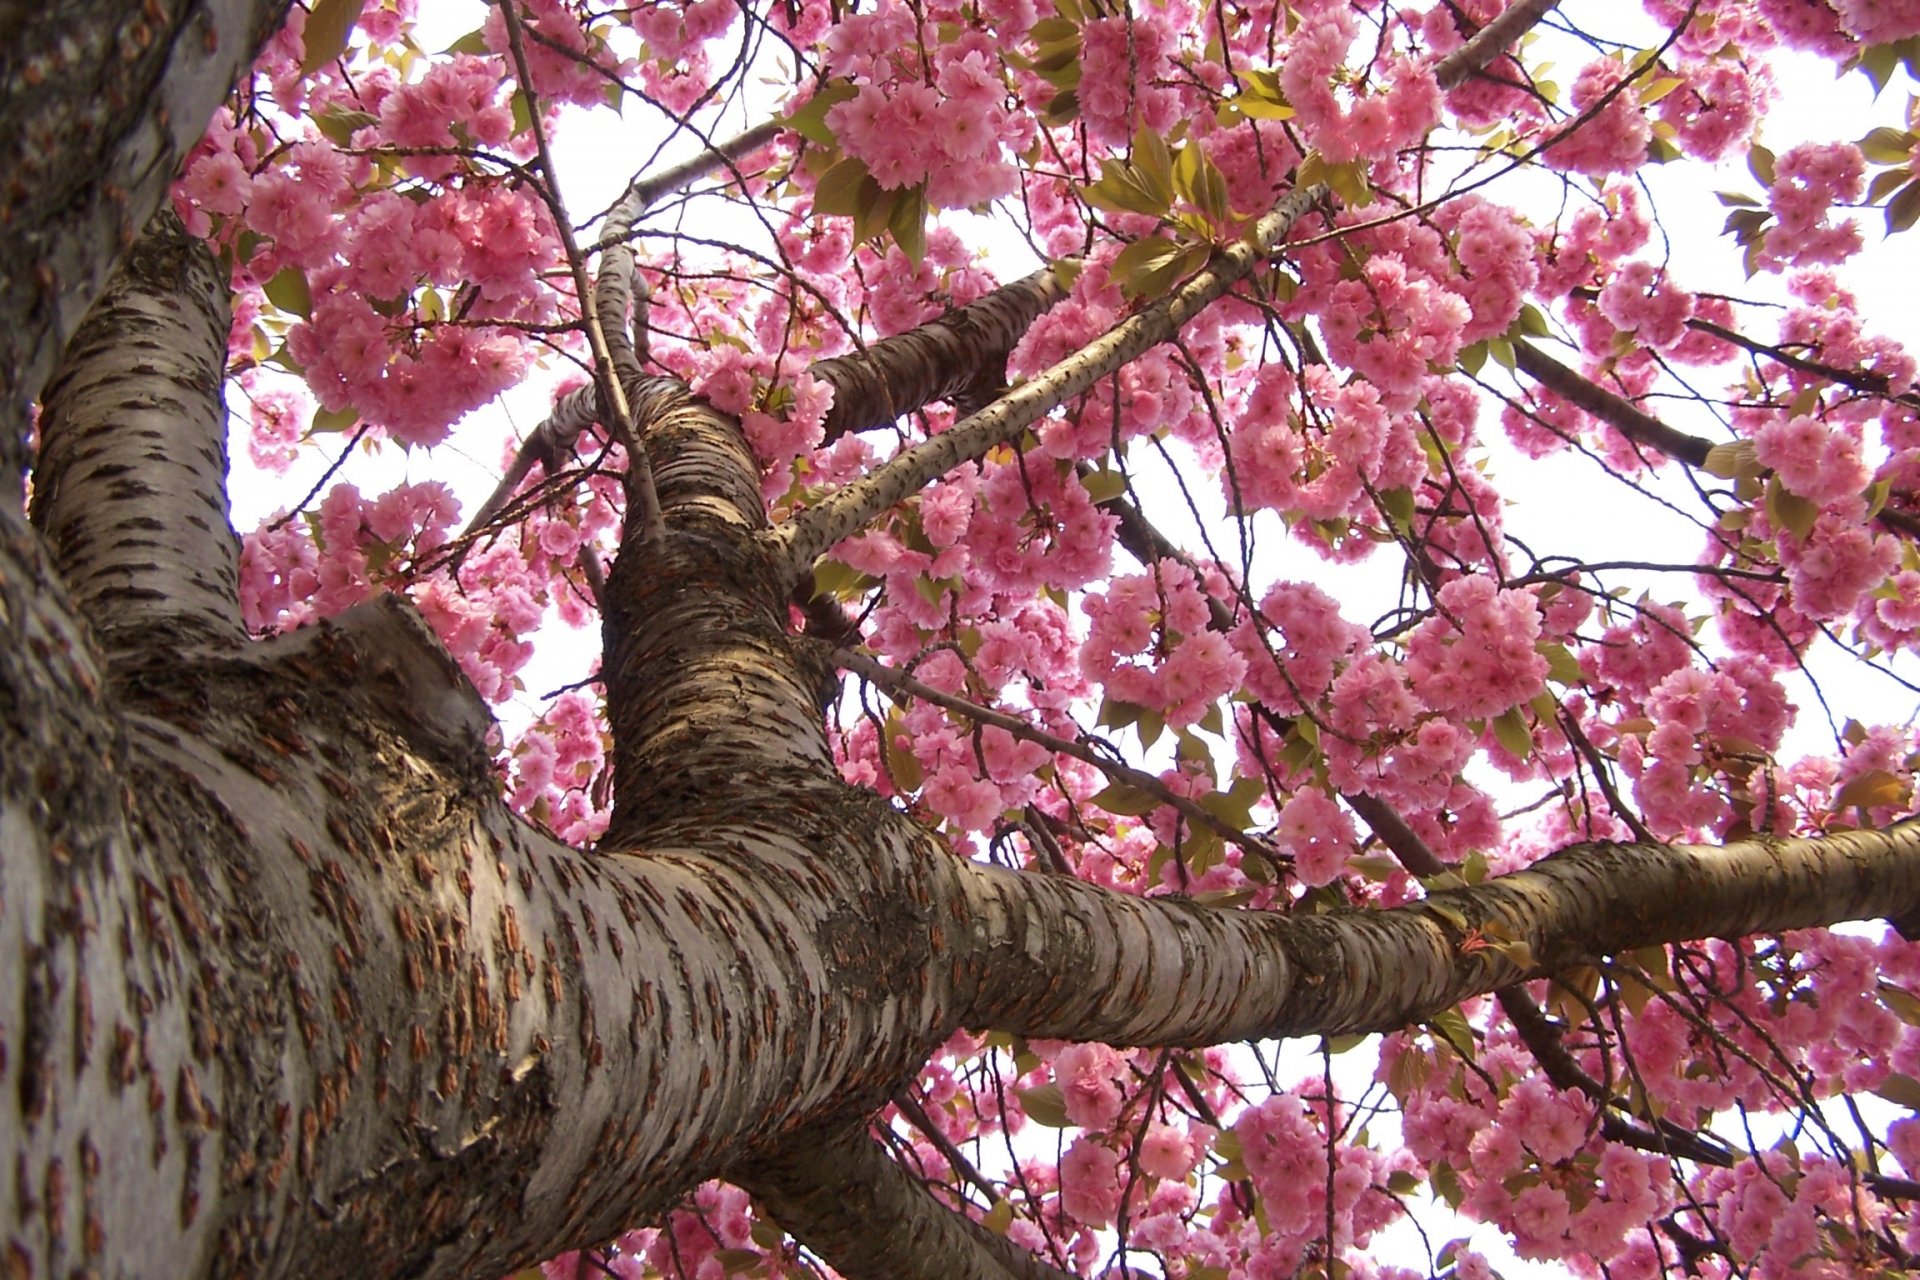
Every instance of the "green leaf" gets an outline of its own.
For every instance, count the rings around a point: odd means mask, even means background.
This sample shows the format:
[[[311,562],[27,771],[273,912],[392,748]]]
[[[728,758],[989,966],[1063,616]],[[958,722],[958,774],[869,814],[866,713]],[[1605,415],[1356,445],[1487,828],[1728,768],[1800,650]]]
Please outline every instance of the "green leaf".
[[[861,194],[865,184],[871,183],[878,190],[863,160],[849,157],[834,164],[817,179],[814,200],[815,211],[838,216],[855,216],[860,206]]]
[[[1920,1027],[1920,998],[1902,988],[1882,980],[1878,984],[1878,991],[1882,1004],[1908,1025]]]
[[[1450,1165],[1442,1161],[1433,1163],[1429,1171],[1429,1184],[1437,1195],[1448,1203],[1450,1207],[1457,1210],[1464,1201],[1465,1196],[1457,1175]]]
[[[1578,685],[1585,677],[1579,662],[1565,645],[1555,641],[1543,640],[1536,643],[1536,650],[1547,659],[1550,678],[1564,685]]]
[[[832,107],[857,96],[858,89],[851,81],[843,78],[835,78],[824,82],[808,101],[783,119],[782,123],[811,141],[823,146],[831,147],[837,144],[837,138],[825,122],[825,116]]]
[[[1773,151],[1755,142],[1750,148],[1748,162],[1749,170],[1764,186],[1771,187],[1775,181],[1775,169],[1776,159]]]
[[[1470,377],[1478,374],[1485,363],[1488,353],[1488,345],[1484,340],[1468,345],[1460,350],[1458,360],[1459,368]]]
[[[1855,56],[1855,64],[1867,77],[1874,87],[1876,96],[1884,89],[1900,59],[1900,50],[1894,44],[1883,44],[1868,47]]]
[[[1126,492],[1127,483],[1125,476],[1118,472],[1103,469],[1089,472],[1079,477],[1082,486],[1096,505],[1113,500]]]
[[[315,434],[343,432],[353,427],[359,420],[359,414],[350,406],[338,410],[316,409],[309,431]]]
[[[1121,816],[1142,816],[1157,808],[1162,802],[1156,797],[1128,783],[1114,782],[1092,797],[1090,802],[1106,812]]]
[[[1049,127],[1059,127],[1069,123],[1078,117],[1081,105],[1076,89],[1065,89],[1055,94],[1041,111],[1041,122]]]
[[[815,563],[813,573],[815,598],[830,598],[847,601],[859,598],[877,584],[877,580],[841,561],[823,557]]]
[[[922,770],[916,756],[899,742],[904,736],[902,715],[897,708],[889,713],[884,726],[884,746],[887,769],[895,785],[903,790],[910,791],[918,789],[923,780]]]
[[[1835,795],[1832,802],[1834,809],[1842,809],[1855,806],[1877,807],[1902,805],[1908,797],[1908,785],[1892,774],[1882,769],[1869,769],[1847,781]]]
[[[1770,480],[1766,491],[1765,508],[1770,519],[1777,529],[1786,529],[1794,534],[1803,541],[1810,535],[1819,515],[1819,506],[1793,493],[1775,476]]]
[[[925,257],[927,205],[925,197],[925,185],[921,184],[905,191],[896,199],[888,224],[888,230],[909,261],[917,268]]]
[[[305,52],[301,66],[303,75],[310,75],[345,52],[354,27],[363,11],[366,0],[316,0],[310,10],[304,30]]]
[[[1416,514],[1415,495],[1409,487],[1399,487],[1383,491],[1379,495],[1380,505],[1395,530],[1403,534],[1409,534]]]
[[[896,206],[906,193],[900,191],[883,189],[870,175],[860,188],[859,202],[853,216],[853,235],[856,242],[866,243],[890,228]]]
[[[1758,476],[1763,469],[1757,458],[1756,444],[1749,439],[1716,444],[1710,448],[1703,463],[1703,469],[1712,475],[1725,479]]]
[[[1159,198],[1125,162],[1114,160],[1104,164],[1101,178],[1095,183],[1080,189],[1084,198],[1095,207],[1109,211],[1138,213],[1154,217],[1164,217],[1169,209],[1172,197]]]
[[[262,288],[269,301],[282,311],[305,318],[311,318],[312,302],[309,286],[303,271],[299,267],[291,265],[280,269]]]
[[[1143,125],[1136,133],[1132,141],[1131,163],[1133,171],[1147,191],[1151,193],[1163,208],[1170,206],[1176,188],[1174,159],[1164,139]]]
[[[1531,754],[1533,747],[1532,734],[1523,712],[1517,707],[1510,707],[1492,720],[1491,727],[1499,744],[1517,757],[1524,760]]]
[[[1132,297],[1148,296],[1142,283],[1150,280],[1158,270],[1180,256],[1183,247],[1165,236],[1150,236],[1128,245],[1115,257],[1110,274],[1118,280],[1123,291]]]
[[[530,102],[523,90],[516,89],[510,98],[510,107],[513,137],[532,132],[533,116]]]
[[[477,29],[460,37],[442,51],[443,56],[459,55],[486,56],[490,51],[486,43],[483,30]]]
[[[1471,1062],[1475,1060],[1477,1048],[1470,1025],[1457,1007],[1436,1013],[1429,1021],[1429,1025],[1465,1060]]]
[[[1915,140],[1911,133],[1887,127],[1877,127],[1859,140],[1857,145],[1867,159],[1878,164],[1906,166]]]
[[[1879,203],[1911,180],[1912,172],[1905,165],[1898,167],[1885,169],[1875,175],[1868,187],[1864,203],[1871,205]]]
[[[1063,1092],[1059,1084],[1051,1083],[1014,1089],[1028,1118],[1042,1125],[1055,1128],[1066,1128],[1069,1123],[1065,1110]]]
[[[377,123],[378,117],[366,112],[333,107],[310,117],[323,135],[338,146],[345,147],[351,145],[352,135],[360,128]]]

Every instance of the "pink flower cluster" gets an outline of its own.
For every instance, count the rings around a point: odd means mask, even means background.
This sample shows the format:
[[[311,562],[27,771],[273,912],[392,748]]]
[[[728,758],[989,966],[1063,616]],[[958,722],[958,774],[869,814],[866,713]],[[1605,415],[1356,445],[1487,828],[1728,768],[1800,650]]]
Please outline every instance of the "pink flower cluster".
[[[956,208],[983,204],[1014,189],[1014,172],[1005,159],[1004,145],[1023,146],[1018,117],[1007,109],[1008,90],[1000,74],[993,41],[982,31],[948,42],[922,44],[912,12],[890,0],[872,13],[850,16],[835,27],[828,41],[830,70],[858,81],[858,94],[828,110],[826,121],[847,154],[862,160],[882,188],[897,189],[925,185],[927,200],[933,207]],[[930,44],[933,49],[930,79],[917,52]]]

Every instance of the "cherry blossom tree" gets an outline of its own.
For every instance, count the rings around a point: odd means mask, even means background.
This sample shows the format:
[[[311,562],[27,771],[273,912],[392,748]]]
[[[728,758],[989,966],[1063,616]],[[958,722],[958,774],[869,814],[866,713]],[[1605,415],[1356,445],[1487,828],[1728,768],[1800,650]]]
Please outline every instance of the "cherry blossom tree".
[[[1810,55],[1886,86],[1920,66],[1920,4],[1819,0],[1646,0],[1651,42],[1619,44],[1605,4],[1032,0],[498,1],[447,49],[426,47],[412,0],[90,0],[1,14],[0,429],[0,1253],[8,1276],[144,1275],[549,1276],[1487,1277],[1506,1262],[1463,1239],[1484,1223],[1523,1261],[1608,1278],[1903,1274],[1920,1249],[1920,888],[1911,656],[1920,637],[1920,402],[1914,358],[1859,307],[1849,270],[1868,239],[1920,220],[1915,122],[1769,151],[1777,59]],[[1538,545],[1513,522],[1530,478],[1571,460],[1616,513],[1596,546],[1651,518],[1681,530],[1665,560]],[[1725,252],[1749,278],[1737,297],[1664,248],[1650,173],[1727,161]],[[611,208],[568,207],[554,137],[615,108],[691,159],[608,157],[634,176]],[[497,398],[531,381],[553,393],[546,419],[501,451],[499,487],[462,505],[439,462],[497,448]],[[229,424],[255,484],[321,457],[327,474],[251,531],[229,521]],[[598,628],[598,661],[557,693],[524,688],[534,650]],[[972,212],[1041,264],[1027,276],[983,257]],[[1825,706],[1833,671],[1869,672],[1889,694]],[[1399,587],[1381,612],[1342,586],[1384,565]],[[1811,697],[1831,749],[1787,736]],[[335,464],[384,457],[367,492]]]

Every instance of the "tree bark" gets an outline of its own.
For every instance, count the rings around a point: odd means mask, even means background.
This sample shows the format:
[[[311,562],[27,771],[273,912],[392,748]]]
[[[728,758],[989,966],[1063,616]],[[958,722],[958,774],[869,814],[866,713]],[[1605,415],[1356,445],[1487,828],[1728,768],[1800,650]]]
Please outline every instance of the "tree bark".
[[[71,3],[9,6],[0,11],[0,173],[8,174],[0,205],[0,372],[0,494],[10,501],[24,472],[26,418],[68,340],[122,254],[158,205],[219,104],[285,14],[289,0],[75,0]]]
[[[1920,830],[1911,825],[1814,841],[1750,842],[1723,850],[1589,846],[1492,883],[1396,911],[1291,917],[1126,897],[1060,877],[1007,874],[962,861],[903,813],[836,776],[815,699],[821,659],[787,630],[791,568],[946,455],[925,451],[790,540],[765,530],[756,467],[735,423],[665,380],[632,388],[667,530],[625,546],[608,583],[605,682],[614,738],[616,817],[597,850],[564,848],[509,814],[491,772],[485,708],[414,612],[390,600],[267,642],[235,637],[208,344],[217,329],[202,269],[144,274],[141,255],[96,313],[45,419],[44,535],[0,499],[0,1135],[0,1261],[7,1276],[490,1276],[633,1227],[709,1176],[739,1176],[854,1267],[901,1256],[901,1242],[852,1240],[806,1188],[805,1142],[844,1134],[840,1195],[887,1208],[914,1240],[955,1240],[954,1272],[1048,1273],[929,1205],[864,1137],[864,1121],[961,1025],[1154,1045],[1390,1027],[1540,971],[1651,941],[1910,914],[1920,907]],[[121,247],[275,8],[185,7],[141,40],[129,5],[102,5],[97,33],[163,52],[107,68],[136,124],[90,132],[71,69],[52,68],[65,97],[37,97],[0,77],[0,137],[51,120],[39,164],[68,180],[59,201],[16,196],[0,232],[0,366],[8,380],[1,462],[18,467],[20,415]],[[110,336],[135,315],[172,371],[114,357]],[[51,9],[17,23],[12,69],[74,15]],[[1118,361],[1160,338],[1140,328],[1099,356]],[[1005,415],[965,433],[971,448],[1007,427]]]

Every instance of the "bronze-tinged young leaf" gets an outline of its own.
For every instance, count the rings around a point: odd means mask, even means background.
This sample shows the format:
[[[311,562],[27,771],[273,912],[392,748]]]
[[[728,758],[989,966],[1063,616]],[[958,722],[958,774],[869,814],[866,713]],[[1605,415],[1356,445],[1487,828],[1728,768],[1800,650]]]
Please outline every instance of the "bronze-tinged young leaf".
[[[1867,160],[1875,163],[1906,166],[1916,138],[1908,132],[1887,127],[1877,127],[1856,143]]]
[[[1877,1096],[1913,1111],[1920,1111],[1920,1082],[1905,1073],[1893,1072],[1872,1092]]]
[[[1882,1004],[1902,1021],[1911,1026],[1920,1026],[1920,1000],[1914,994],[1883,980],[1878,983],[1878,993]]]
[[[1868,187],[1865,202],[1870,205],[1879,203],[1908,182],[1912,177],[1912,173],[1905,165],[1898,167],[1885,169],[1875,175]]]
[[[1920,178],[1905,185],[1888,203],[1885,214],[1888,235],[1908,230],[1920,217]]]
[[[310,8],[304,30],[304,53],[301,68],[303,74],[309,75],[343,55],[367,0],[317,0]]]
[[[1756,143],[1750,147],[1748,162],[1749,170],[1764,186],[1771,187],[1775,180],[1775,169],[1776,159],[1774,153],[1767,148]]]
[[[1904,805],[1909,793],[1908,784],[1885,770],[1869,769],[1849,780],[1833,798],[1833,805],[1837,810],[1855,806],[1876,807]]]

